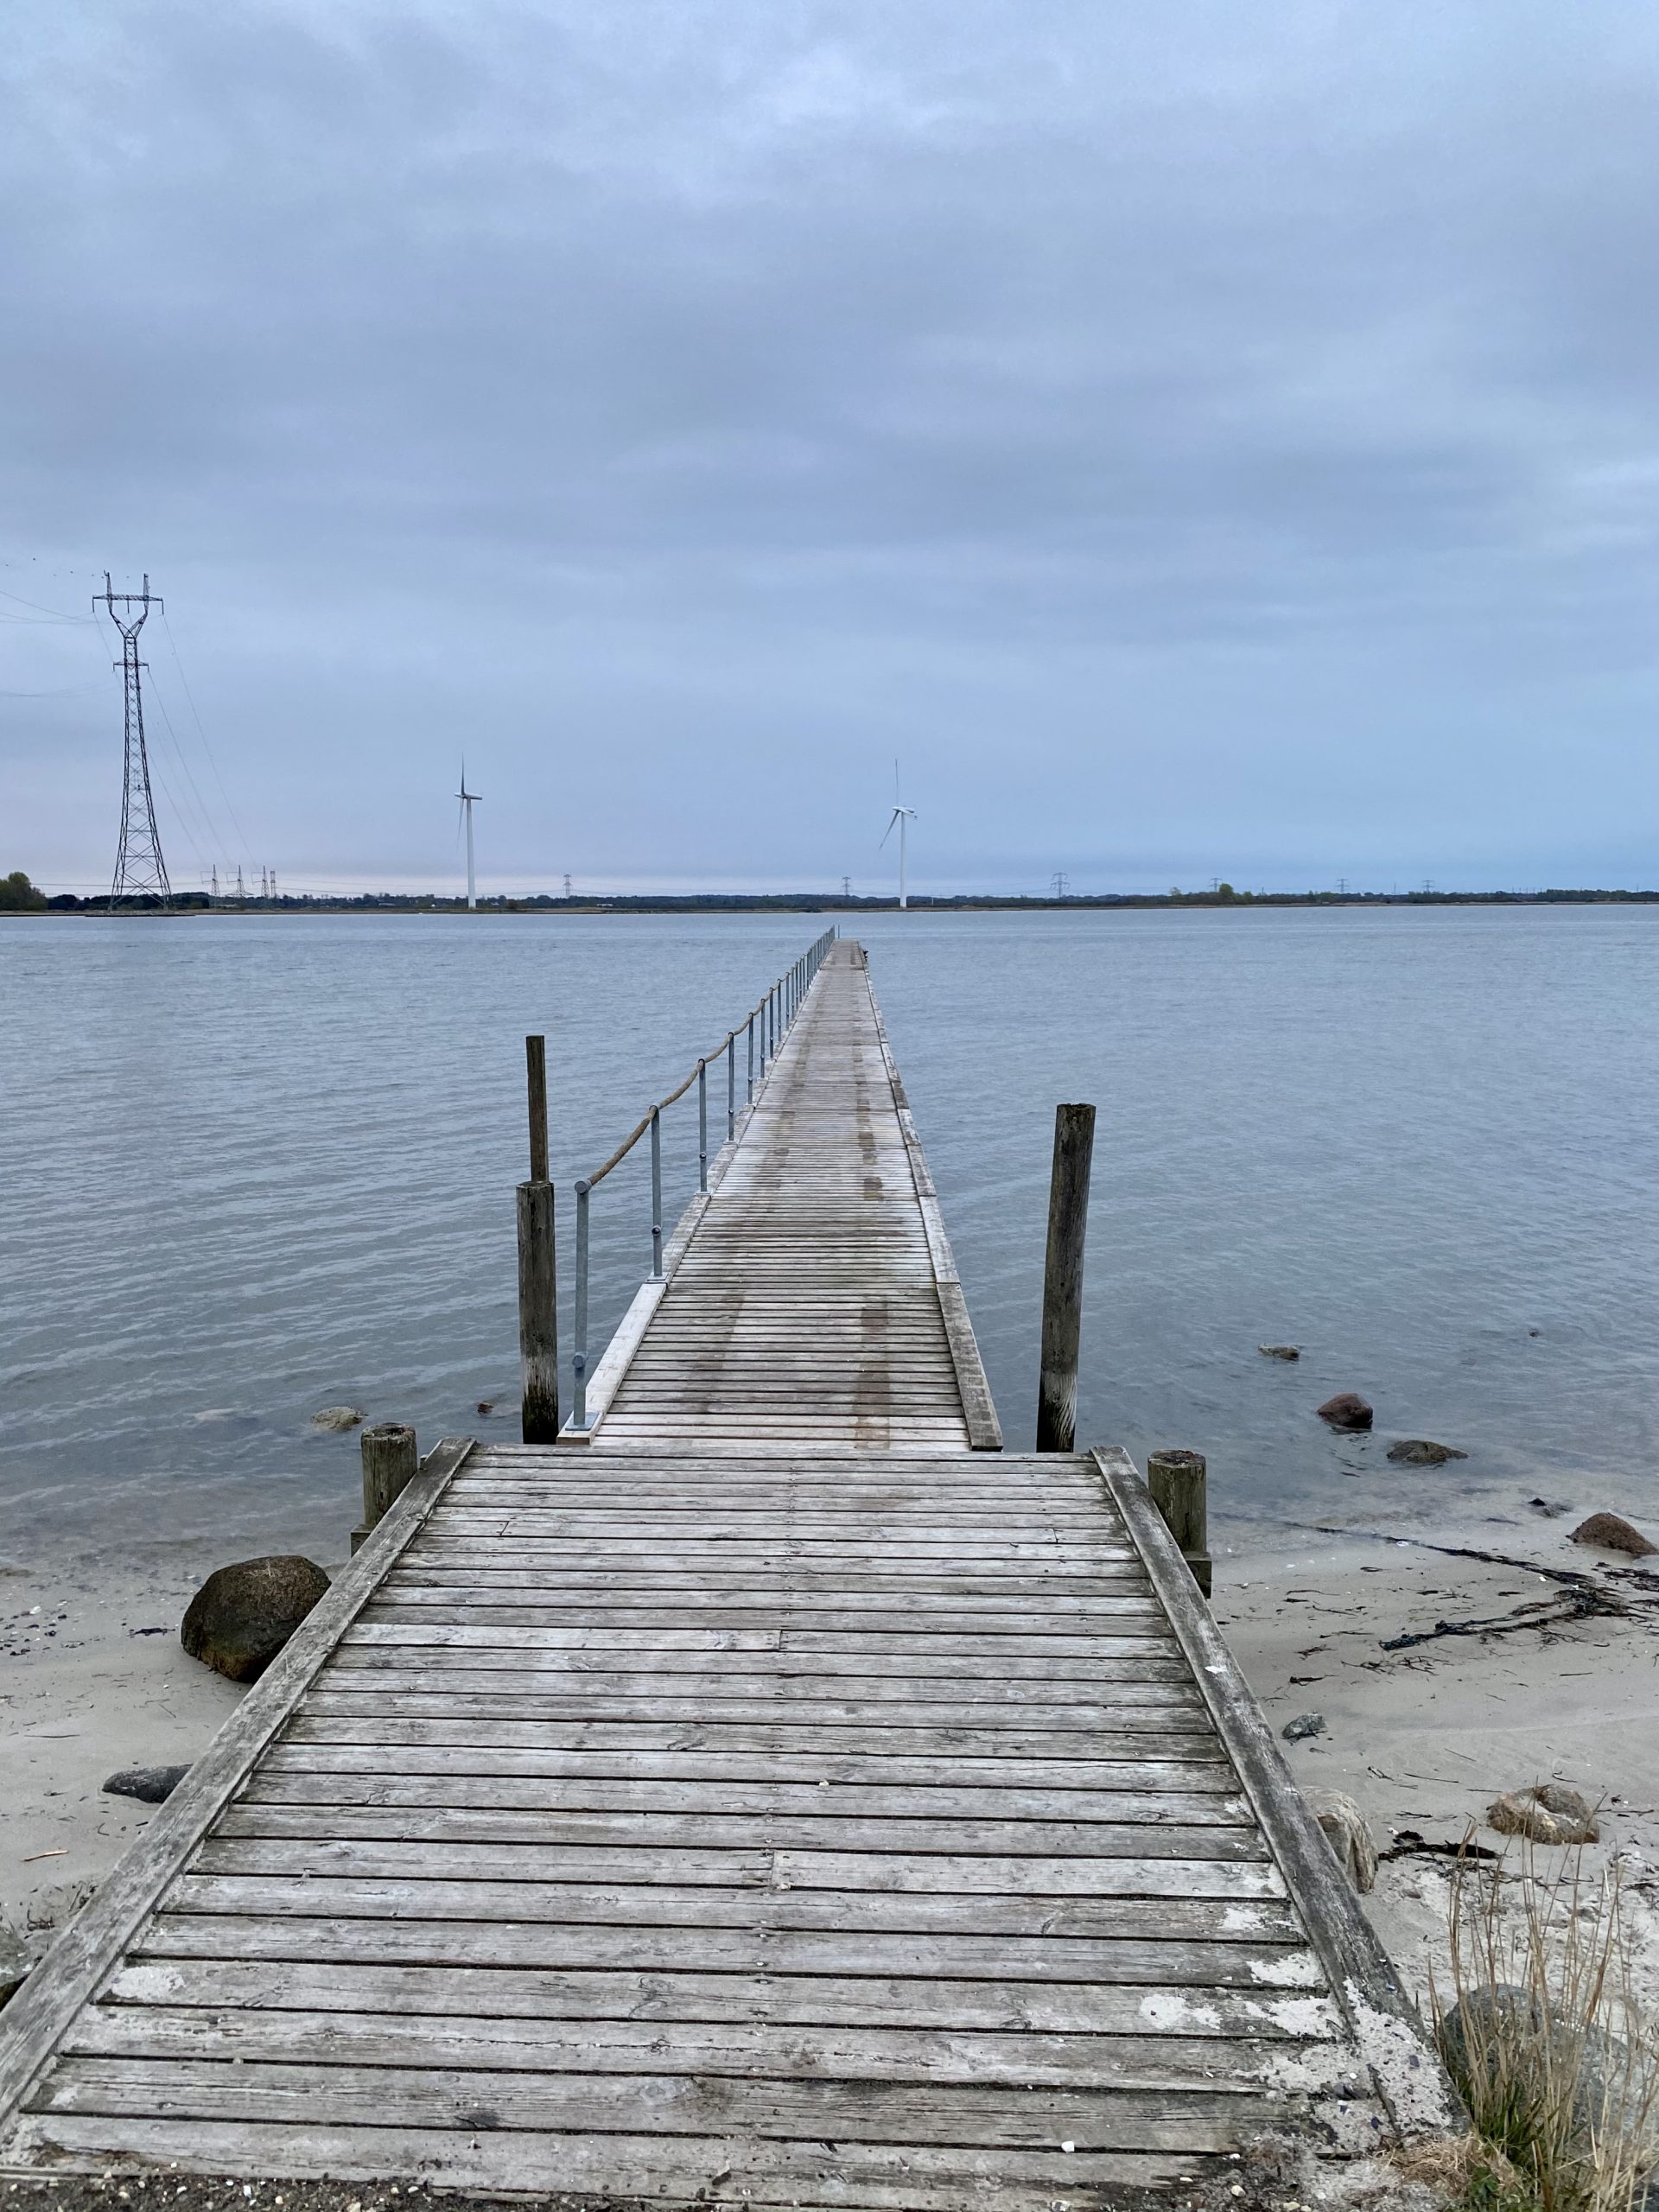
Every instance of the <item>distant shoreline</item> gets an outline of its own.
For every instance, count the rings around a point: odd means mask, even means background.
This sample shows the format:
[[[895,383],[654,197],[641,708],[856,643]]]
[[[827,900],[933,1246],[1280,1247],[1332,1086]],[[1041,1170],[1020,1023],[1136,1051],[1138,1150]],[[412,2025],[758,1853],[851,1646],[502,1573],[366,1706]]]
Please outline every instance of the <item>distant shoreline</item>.
[[[1548,889],[1535,892],[1243,893],[1097,893],[1063,897],[970,894],[910,896],[909,911],[931,912],[1001,912],[1295,909],[1344,907],[1535,906],[1659,904],[1659,890]],[[611,898],[498,895],[478,899],[475,913],[584,918],[633,914],[815,914],[855,916],[899,912],[897,897],[818,896],[804,893],[620,894]],[[123,902],[120,914],[213,915],[467,914],[465,899],[412,893],[214,900],[204,893],[183,893],[167,909],[150,900]],[[58,894],[39,906],[0,910],[0,918],[109,917],[108,898]]]

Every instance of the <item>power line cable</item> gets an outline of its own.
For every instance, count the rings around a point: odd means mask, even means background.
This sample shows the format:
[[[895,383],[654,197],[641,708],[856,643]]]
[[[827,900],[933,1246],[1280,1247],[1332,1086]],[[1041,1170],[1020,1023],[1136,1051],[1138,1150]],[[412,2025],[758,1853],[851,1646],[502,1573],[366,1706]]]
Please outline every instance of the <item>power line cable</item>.
[[[161,611],[163,627],[205,751],[241,847],[241,857],[248,858],[249,843],[226,787],[198,709],[163,607]]]

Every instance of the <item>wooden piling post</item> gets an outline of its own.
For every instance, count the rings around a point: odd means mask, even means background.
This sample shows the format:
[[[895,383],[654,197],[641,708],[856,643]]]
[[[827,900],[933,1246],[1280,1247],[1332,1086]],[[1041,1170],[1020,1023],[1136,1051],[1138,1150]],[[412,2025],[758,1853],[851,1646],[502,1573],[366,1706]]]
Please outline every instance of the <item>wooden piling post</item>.
[[[1211,1595],[1212,1567],[1207,1538],[1207,1465],[1205,1455],[1188,1450],[1173,1449],[1154,1452],[1148,1455],[1147,1481],[1151,1497],[1183,1554],[1197,1584],[1206,1599]]]
[[[525,1444],[556,1442],[559,1427],[559,1410],[554,1190],[550,1180],[544,1037],[529,1034],[525,1039],[526,1054],[531,1179],[517,1188],[519,1328],[521,1362],[521,1436]]]
[[[363,1521],[352,1533],[352,1551],[356,1551],[417,1471],[419,1463],[416,1433],[413,1427],[401,1423],[382,1423],[364,1427],[360,1439],[363,1491]]]
[[[554,1187],[549,1180],[531,1181],[518,1185],[518,1297],[521,1363],[521,1435],[525,1444],[556,1442],[559,1427]]]
[[[527,1035],[525,1039],[527,1070],[531,1181],[545,1183],[549,1180],[547,1103],[544,1036]]]
[[[1064,1103],[1057,1105],[1042,1318],[1041,1363],[1036,1445],[1039,1452],[1071,1452],[1074,1448],[1084,1245],[1096,1109],[1091,1103]]]

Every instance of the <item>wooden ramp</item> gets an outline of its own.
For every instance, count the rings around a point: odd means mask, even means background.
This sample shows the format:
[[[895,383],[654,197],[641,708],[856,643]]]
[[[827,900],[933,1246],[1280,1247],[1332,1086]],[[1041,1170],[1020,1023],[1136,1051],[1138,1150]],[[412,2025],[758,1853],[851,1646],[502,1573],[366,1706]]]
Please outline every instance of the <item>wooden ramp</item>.
[[[583,1449],[442,1445],[0,2023],[0,2167],[36,2172],[137,2161],[229,2176],[308,2176],[685,2202],[1024,2212],[1121,2203],[1125,2188],[1198,2174],[1267,2128],[1344,2151],[1445,2120],[1446,2084],[1143,1486],[1122,1453],[1027,1457],[976,1450],[920,1165],[862,972],[851,960],[830,968],[699,1219],[599,1437]],[[816,1262],[828,1249],[823,1315],[802,1317],[768,1414],[762,1330]],[[887,1403],[871,1409],[863,1310],[912,1318],[902,1357],[887,1330]],[[910,1377],[931,1378],[926,1418],[904,1414]],[[721,1318],[697,1346],[698,1283]],[[803,1162],[801,1190],[772,1171],[786,1153]]]

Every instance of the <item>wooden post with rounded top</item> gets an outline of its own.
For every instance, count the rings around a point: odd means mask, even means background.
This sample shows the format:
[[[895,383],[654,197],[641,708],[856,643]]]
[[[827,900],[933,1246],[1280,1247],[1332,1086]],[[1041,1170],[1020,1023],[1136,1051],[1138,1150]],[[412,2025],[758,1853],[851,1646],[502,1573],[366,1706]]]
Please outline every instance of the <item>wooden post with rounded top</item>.
[[[1211,1595],[1212,1566],[1207,1538],[1207,1465],[1205,1456],[1191,1450],[1173,1449],[1154,1452],[1148,1455],[1147,1479],[1148,1491],[1206,1599]]]
[[[1039,1452],[1070,1452],[1074,1450],[1084,1247],[1096,1109],[1090,1103],[1063,1103],[1057,1106],[1042,1316],[1041,1360],[1036,1445]]]
[[[399,1423],[381,1423],[364,1427],[360,1439],[364,1504],[362,1522],[352,1533],[352,1549],[354,1553],[416,1472],[419,1464],[416,1433],[412,1427]]]
[[[547,1110],[544,1037],[534,1034],[525,1039],[527,1071],[531,1179],[517,1187],[519,1327],[521,1361],[521,1434],[524,1443],[546,1444],[557,1440],[559,1413],[554,1188],[549,1179]]]

